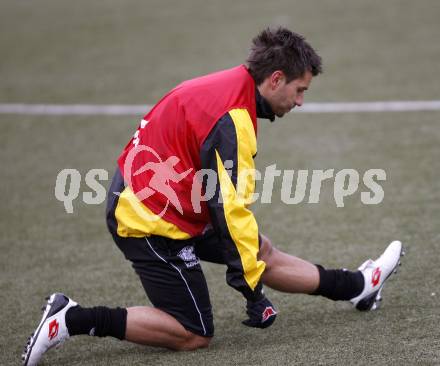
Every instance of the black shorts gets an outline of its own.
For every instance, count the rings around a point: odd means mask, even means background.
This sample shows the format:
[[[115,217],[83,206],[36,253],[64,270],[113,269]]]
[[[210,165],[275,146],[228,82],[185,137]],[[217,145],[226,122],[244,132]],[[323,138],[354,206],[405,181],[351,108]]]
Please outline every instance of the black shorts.
[[[139,277],[147,295],[154,307],[161,309],[175,318],[188,330],[201,336],[212,337],[214,332],[212,309],[207,284],[200,264],[200,260],[221,264],[226,264],[224,253],[224,247],[213,230],[209,231],[204,235],[186,240],[175,240],[158,236],[152,236],[140,238],[129,237],[125,238],[117,235],[117,226],[114,214],[118,196],[111,192],[120,192],[123,188],[123,181],[118,169],[109,190],[107,206],[107,222],[108,228],[119,248],[132,265]]]
[[[214,332],[213,317],[207,284],[199,260],[204,260],[216,263],[224,263],[219,240],[212,231],[203,236],[187,240],[174,240],[156,236],[141,238],[124,238],[113,234],[114,240],[127,259],[131,261],[134,269],[138,275],[149,299],[154,307],[162,310],[176,318],[186,329],[201,336],[212,337]]]

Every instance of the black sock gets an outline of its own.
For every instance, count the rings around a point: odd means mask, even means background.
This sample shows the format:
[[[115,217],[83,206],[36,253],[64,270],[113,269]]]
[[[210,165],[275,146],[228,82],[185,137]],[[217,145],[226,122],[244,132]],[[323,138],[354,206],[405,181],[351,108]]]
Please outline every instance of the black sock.
[[[83,308],[78,305],[68,310],[66,314],[66,325],[70,336],[83,334],[92,335],[100,337],[111,336],[121,340],[125,338],[127,315],[127,310],[123,308],[119,308],[112,309],[101,306],[90,308]]]
[[[359,295],[363,291],[364,285],[364,277],[360,271],[353,272],[341,269],[335,270],[328,270],[319,265],[316,265],[319,271],[320,281],[318,288],[313,295],[320,295],[333,300],[349,300]]]

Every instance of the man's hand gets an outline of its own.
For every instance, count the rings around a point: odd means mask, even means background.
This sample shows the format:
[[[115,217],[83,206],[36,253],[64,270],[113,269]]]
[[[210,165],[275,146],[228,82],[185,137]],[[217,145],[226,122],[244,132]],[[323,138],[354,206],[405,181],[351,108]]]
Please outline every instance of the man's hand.
[[[247,326],[251,327],[262,328],[266,328],[273,324],[275,320],[277,313],[275,309],[271,303],[267,298],[263,296],[263,298],[255,302],[247,301],[247,314],[249,317],[249,319],[243,321],[242,323]]]

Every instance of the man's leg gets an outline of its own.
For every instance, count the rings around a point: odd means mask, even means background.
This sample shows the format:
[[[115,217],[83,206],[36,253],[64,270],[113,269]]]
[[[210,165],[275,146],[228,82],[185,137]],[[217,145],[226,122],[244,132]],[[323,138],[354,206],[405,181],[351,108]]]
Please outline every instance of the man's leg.
[[[152,307],[142,306],[123,309],[119,308],[111,309],[103,306],[90,308],[84,308],[80,306],[75,306],[68,310],[66,314],[66,323],[70,336],[79,335],[92,335],[102,337],[110,336],[119,339],[146,345],[163,347],[175,350],[191,350],[202,347],[208,347],[211,337],[203,337],[187,330],[172,316],[161,310]]]
[[[381,294],[384,284],[391,275],[397,271],[397,267],[400,263],[400,257],[404,255],[401,241],[393,241],[377,260],[368,260],[360,266],[358,270],[354,272],[343,269],[326,269],[319,265],[314,265],[308,262],[280,251],[273,247],[269,239],[261,234],[259,258],[266,262],[266,268],[262,278],[263,284],[280,291],[294,293],[303,293],[323,296],[333,300],[349,300],[358,310],[365,311],[377,309],[382,299]]]
[[[291,293],[299,293],[321,295],[334,300],[349,300],[359,295],[362,291],[364,287],[364,278],[360,271],[352,272],[340,269],[336,270],[326,270],[322,266],[318,266],[294,256],[285,253],[275,248],[267,237],[261,234],[261,246],[259,255],[259,259],[263,260],[266,264],[266,269],[262,276],[262,280],[265,285],[279,291]]]
[[[175,242],[163,238],[115,238],[117,244],[131,262],[141,281],[144,288],[154,307],[109,308],[104,306],[84,308],[61,293],[52,294],[43,310],[43,316],[37,328],[28,341],[22,356],[25,366],[36,365],[47,350],[61,343],[70,336],[85,335],[104,337],[110,336],[115,338],[152,346],[159,346],[177,350],[192,350],[208,346],[214,331],[211,307],[207,285],[200,265],[196,257],[192,255],[194,248],[188,243],[181,242],[182,247]]]
[[[125,339],[128,341],[141,344],[169,348],[175,350],[185,351],[208,347],[212,337],[202,337],[187,330],[172,316],[158,309],[150,307],[132,307],[127,309],[127,325]]]
[[[260,242],[259,259],[263,260],[266,264],[266,268],[262,276],[262,282],[267,286],[279,291],[291,293],[300,293],[321,295],[336,300],[348,300],[354,297],[362,291],[363,285],[363,276],[359,271],[355,272],[351,272],[343,270],[326,270],[321,266],[317,266],[309,262],[283,252],[277,249],[273,246],[268,238],[260,234]],[[218,238],[214,231],[208,231],[196,246],[196,253],[203,260],[214,263],[224,264],[224,246]]]
[[[192,263],[189,268],[178,254],[184,245],[161,237],[139,238],[124,238],[114,235],[114,240],[127,259],[132,262],[132,266],[138,275],[148,297],[155,307],[143,306],[111,309],[104,307],[83,308],[79,306],[73,307],[67,312],[66,321],[70,335],[88,334],[92,333],[97,336],[111,336],[119,339],[146,345],[163,347],[176,350],[190,350],[208,346],[213,334],[212,314],[208,290],[201,267],[199,263]]]
[[[105,307],[83,308],[61,293],[55,293],[50,296],[44,310],[42,320],[26,344],[22,358],[24,366],[32,366],[37,365],[46,351],[63,342],[69,337],[82,334],[86,335],[104,337],[111,336],[119,339],[147,345],[164,347],[176,350],[192,350],[208,346],[212,337],[203,337],[185,329],[180,322],[165,312],[151,307],[134,307],[126,309],[119,308],[113,309]]]
[[[317,266],[300,258],[290,255],[279,250],[272,246],[266,237],[262,236],[262,244],[259,255],[259,259],[263,260],[266,264],[266,269],[262,276],[262,280],[265,285],[279,291],[293,293],[301,293],[310,294],[315,292],[319,285],[319,272]]]
[[[147,295],[154,307],[132,307],[127,309],[127,315],[125,339],[137,343],[160,346],[180,350],[187,350],[202,347],[207,347],[213,335],[213,319],[207,284],[200,263],[190,255],[194,250],[190,242],[176,241],[159,237],[141,238],[125,238],[115,237],[116,242],[139,276]]]

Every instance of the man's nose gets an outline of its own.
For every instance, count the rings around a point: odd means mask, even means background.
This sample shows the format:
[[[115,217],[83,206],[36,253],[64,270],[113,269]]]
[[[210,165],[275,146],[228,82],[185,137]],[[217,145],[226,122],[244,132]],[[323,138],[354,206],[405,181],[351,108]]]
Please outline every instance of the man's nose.
[[[296,96],[295,102],[296,106],[300,106],[298,107],[302,106],[302,105],[304,101],[304,96],[302,95],[297,95],[297,98]]]

